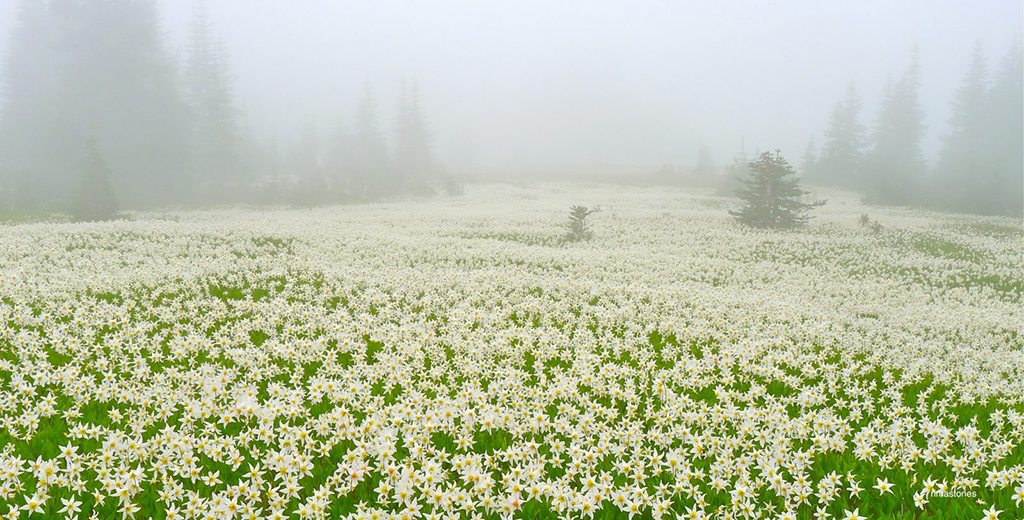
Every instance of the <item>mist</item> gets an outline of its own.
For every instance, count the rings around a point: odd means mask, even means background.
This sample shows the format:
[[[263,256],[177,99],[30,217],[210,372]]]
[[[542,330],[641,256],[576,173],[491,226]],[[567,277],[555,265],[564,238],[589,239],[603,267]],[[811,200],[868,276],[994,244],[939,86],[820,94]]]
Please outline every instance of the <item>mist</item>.
[[[749,147],[801,152],[809,139],[820,135],[830,109],[852,80],[863,94],[869,123],[887,77],[901,73],[915,44],[921,53],[922,103],[929,129],[925,150],[936,154],[950,111],[949,97],[960,81],[976,41],[997,60],[1020,34],[1023,14],[1020,2],[1006,1],[728,2],[542,2],[489,3],[465,1],[423,2],[339,2],[306,0],[296,5],[270,1],[208,0],[209,15],[228,48],[241,102],[261,135],[294,136],[311,117],[327,132],[349,121],[365,82],[377,89],[384,113],[393,113],[401,78],[417,78],[436,134],[439,156],[460,168],[466,154],[475,155],[483,168],[503,170],[527,167],[645,166],[695,160],[700,145],[708,145],[719,162],[729,159],[745,138]],[[191,2],[167,1],[160,4],[171,47],[185,47]]]
[[[1024,9],[1020,0],[663,0],[0,0],[0,508],[5,518],[649,520],[669,519],[1010,519],[1024,502]]]
[[[1022,6],[1014,1],[723,2],[421,2],[213,0],[200,1],[155,1],[160,45],[179,81],[188,66],[191,28],[199,10],[203,12],[229,84],[226,92],[239,139],[245,141],[250,162],[266,165],[269,156],[279,157],[281,165],[250,175],[259,178],[286,173],[288,158],[305,145],[321,163],[354,131],[361,100],[371,94],[378,130],[393,149],[402,85],[415,85],[434,163],[449,175],[497,178],[544,176],[608,176],[638,178],[661,170],[691,171],[703,149],[718,173],[738,154],[779,149],[796,164],[809,146],[822,147],[830,113],[852,83],[863,106],[858,118],[869,136],[875,127],[885,86],[909,67],[916,48],[920,86],[916,96],[924,124],[919,146],[926,166],[935,168],[951,130],[953,98],[977,47],[984,53],[990,73],[1021,39]],[[9,57],[19,2],[9,1],[0,10],[0,53]],[[67,11],[74,2],[57,2],[52,9]]]
[[[922,101],[930,127],[927,149],[934,154],[949,114],[949,96],[963,75],[975,41],[1001,55],[1021,30],[1020,2],[771,2],[450,2],[302,2],[296,5],[259,1],[209,1],[211,19],[227,45],[242,102],[256,130],[265,135],[294,136],[310,117],[327,132],[350,118],[359,92],[366,82],[377,88],[386,112],[392,112],[400,78],[418,78],[436,134],[439,157],[460,168],[470,145],[482,166],[492,169],[617,165],[644,166],[695,160],[699,144],[708,144],[720,161],[730,158],[743,138],[752,147],[801,151],[809,138],[820,134],[829,110],[851,80],[858,85],[871,116],[887,77],[905,69],[913,45],[922,49]],[[171,46],[183,48],[190,11],[189,1],[161,3]]]

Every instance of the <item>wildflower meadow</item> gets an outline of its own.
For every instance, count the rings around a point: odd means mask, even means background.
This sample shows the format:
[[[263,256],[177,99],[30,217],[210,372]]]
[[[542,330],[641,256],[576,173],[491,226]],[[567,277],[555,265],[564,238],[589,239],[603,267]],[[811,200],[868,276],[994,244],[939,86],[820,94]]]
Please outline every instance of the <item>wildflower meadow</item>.
[[[6,518],[353,519],[547,518],[740,519],[1024,519],[1024,231],[1019,220],[871,207],[837,191],[799,232],[745,228],[727,214],[734,201],[699,190],[568,184],[469,184],[463,197],[325,207],[128,213],[125,219],[98,223],[29,222],[0,228],[0,511]],[[588,219],[592,239],[567,243],[561,219],[575,203],[601,208]],[[874,226],[857,223],[867,213]]]

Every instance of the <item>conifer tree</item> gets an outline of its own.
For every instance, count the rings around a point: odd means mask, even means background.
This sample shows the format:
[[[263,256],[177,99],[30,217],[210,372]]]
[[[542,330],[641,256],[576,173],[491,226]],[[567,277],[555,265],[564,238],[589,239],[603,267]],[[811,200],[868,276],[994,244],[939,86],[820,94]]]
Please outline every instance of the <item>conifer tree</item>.
[[[576,242],[589,240],[593,238],[593,232],[587,220],[592,215],[600,211],[598,207],[589,208],[581,205],[571,205],[568,221],[565,225],[567,233],[564,239],[567,242]]]
[[[741,180],[745,178],[748,174],[749,160],[745,145],[745,140],[741,140],[740,146],[734,155],[731,163],[724,168],[725,175],[716,191],[721,195],[728,196],[734,195],[741,186]]]
[[[916,48],[912,55],[911,64],[898,81],[889,84],[885,90],[873,138],[872,148],[864,163],[863,187],[865,191],[865,200],[872,203],[899,204],[914,202],[926,169],[922,153],[922,140],[924,133],[924,117],[919,100],[920,79],[918,54]]]
[[[379,126],[374,97],[369,87],[365,87],[356,112],[354,143],[351,160],[352,175],[357,196],[377,196],[397,191],[399,187],[392,170],[386,142]]]
[[[116,198],[110,183],[110,170],[100,153],[94,139],[90,137],[87,142],[85,149],[85,154],[73,199],[71,208],[74,219],[81,221],[94,221],[111,219],[116,216],[117,208]]]
[[[972,176],[972,182],[977,183],[985,195],[974,209],[982,213],[1008,215],[1020,219],[1024,210],[1024,93],[1024,40],[1019,35],[1002,59],[993,79],[985,104],[985,119],[988,129],[983,146],[984,165],[979,175]]]
[[[816,143],[812,137],[808,142],[803,155],[801,165],[800,172],[803,179],[813,178],[817,173],[817,169],[819,165],[819,161]]]
[[[396,131],[395,154],[395,167],[403,185],[419,192],[424,189],[433,173],[434,161],[428,124],[421,110],[418,86],[415,81],[408,85],[402,81]]]
[[[333,133],[333,137],[328,140],[324,150],[325,156],[325,178],[328,184],[328,188],[336,200],[343,200],[355,196],[356,185],[352,170],[354,166],[353,158],[355,151],[354,137],[347,124],[339,124]]]
[[[774,154],[766,152],[762,153],[757,160],[748,164],[749,171],[736,194],[745,202],[742,208],[730,212],[739,222],[753,227],[783,229],[799,227],[807,223],[810,218],[809,211],[825,202],[808,202],[804,200],[808,192],[801,188],[795,171],[777,149]]]
[[[72,162],[62,151],[56,139],[61,127],[57,100],[60,69],[57,16],[48,2],[40,0],[21,0],[17,6],[16,24],[9,36],[7,53],[3,60],[2,81],[2,98],[0,102],[0,189],[10,196],[10,206],[16,210],[25,209],[36,201],[54,201],[64,199],[68,194],[69,178],[66,173]]]
[[[186,64],[184,73],[185,95],[189,107],[190,125],[190,145],[193,169],[200,184],[238,184],[240,172],[237,111],[233,103],[232,87],[228,70],[226,53],[221,42],[214,39],[212,26],[203,2],[197,2],[193,8],[193,17],[190,27]]]
[[[862,104],[853,83],[849,83],[844,99],[836,104],[829,121],[819,159],[811,175],[804,173],[806,177],[820,183],[834,186],[853,187],[857,185],[863,159],[865,140],[865,128],[859,121]]]
[[[50,202],[68,203],[74,198],[80,163],[74,151],[92,135],[105,144],[104,160],[110,164],[114,176],[110,181],[122,200],[137,205],[180,201],[191,188],[187,172],[187,121],[178,90],[176,70],[162,42],[155,3],[132,0],[81,1],[77,0],[30,0],[22,3],[19,28],[12,32],[11,47],[4,76],[6,82],[2,137],[5,158],[10,161],[10,169],[31,177],[41,196]]]
[[[984,177],[985,159],[989,129],[986,120],[986,106],[988,90],[985,57],[980,44],[976,44],[965,76],[952,101],[951,131],[945,141],[936,170],[936,197],[939,204],[947,208],[961,210],[977,209],[985,203],[984,184],[977,182]]]

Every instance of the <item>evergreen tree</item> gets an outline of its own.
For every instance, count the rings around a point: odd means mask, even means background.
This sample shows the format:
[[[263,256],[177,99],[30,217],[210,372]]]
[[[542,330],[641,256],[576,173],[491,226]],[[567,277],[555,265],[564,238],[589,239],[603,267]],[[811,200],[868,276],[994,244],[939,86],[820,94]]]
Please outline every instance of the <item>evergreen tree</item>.
[[[231,83],[227,67],[226,53],[221,42],[214,40],[210,21],[203,3],[198,1],[194,6],[190,29],[184,78],[186,99],[188,103],[191,126],[190,145],[194,171],[199,183],[236,184],[240,182],[239,139],[237,112],[234,106]]]
[[[352,173],[357,196],[376,196],[397,191],[398,186],[391,169],[386,142],[379,128],[375,102],[371,91],[368,86],[364,91],[356,112],[355,131],[355,140],[352,152]]]
[[[422,191],[433,174],[435,168],[429,128],[420,106],[418,85],[415,81],[409,86],[403,81],[401,87],[396,133],[395,166],[403,184],[416,191]]]
[[[176,72],[161,42],[155,4],[136,0],[28,0],[21,3],[18,28],[12,32],[10,53],[5,65],[3,121],[0,125],[0,146],[7,177],[31,177],[30,187],[43,199],[62,205],[73,200],[80,162],[74,151],[93,133],[104,148],[101,152],[116,176],[110,181],[123,199],[137,204],[178,200],[188,191],[188,179],[182,175],[187,164],[185,120],[177,88]]]
[[[1024,43],[1019,36],[1004,57],[996,73],[985,104],[985,124],[989,129],[986,135],[980,156],[984,158],[984,165],[972,180],[983,195],[978,198],[974,210],[985,213],[1009,215],[1020,218],[1024,209],[1024,93]]]
[[[890,83],[885,90],[873,138],[873,146],[865,162],[864,190],[866,200],[872,203],[895,204],[914,202],[916,191],[923,178],[926,168],[922,154],[921,143],[924,133],[924,117],[919,101],[920,76],[917,50],[915,48],[909,69],[894,83]]]
[[[853,83],[849,83],[844,100],[837,103],[830,118],[820,156],[812,175],[805,173],[806,177],[822,184],[845,187],[855,187],[857,183],[863,159],[865,140],[865,129],[859,120],[862,104]]]
[[[745,140],[741,140],[740,147],[734,155],[731,163],[725,167],[725,175],[716,191],[721,195],[730,196],[734,195],[741,186],[741,180],[745,178],[749,171],[749,161],[745,146]]]
[[[329,188],[336,199],[344,199],[354,196],[355,192],[354,180],[351,174],[353,167],[354,143],[354,137],[345,125],[339,125],[334,137],[325,151],[325,177],[329,182]]]
[[[589,216],[600,211],[598,207],[589,208],[585,206],[577,205],[571,206],[568,221],[565,225],[567,232],[563,240],[567,242],[576,242],[589,240],[593,238],[593,232],[587,220]]]
[[[817,170],[819,162],[817,148],[815,141],[812,137],[808,142],[803,155],[801,165],[800,172],[803,179],[813,178],[817,174]]]
[[[934,195],[938,203],[947,208],[965,210],[978,207],[984,195],[977,180],[983,175],[985,146],[988,132],[986,118],[987,73],[984,54],[979,43],[974,48],[966,76],[954,95],[950,125],[951,131],[945,141],[936,170],[936,191]]]
[[[740,222],[753,227],[784,229],[799,227],[807,223],[810,218],[809,211],[815,207],[823,204],[823,201],[809,203],[804,201],[805,196],[809,193],[801,188],[795,171],[777,149],[774,154],[763,152],[757,160],[749,163],[749,173],[742,181],[742,186],[736,193],[745,203],[743,207],[730,213]]]
[[[93,132],[113,173],[112,182],[120,200],[140,205],[178,202],[190,195],[191,181],[188,175],[188,132],[186,112],[178,91],[176,70],[161,41],[156,8],[153,2],[131,0],[81,1],[65,0],[60,9],[63,40],[60,49],[64,63],[57,102],[61,116],[62,137],[57,143],[71,148]]]
[[[296,188],[297,202],[305,204],[313,204],[327,202],[328,196],[326,180],[324,176],[323,165],[317,128],[313,122],[309,121],[305,126],[290,154],[290,165],[296,179]]]
[[[17,10],[17,22],[10,34],[8,52],[3,63],[2,82],[2,103],[0,107],[0,189],[8,195],[13,210],[21,210],[37,201],[56,201],[67,195],[67,173],[69,162],[55,141],[60,128],[57,94],[60,69],[59,38],[56,16],[49,2],[42,0],[20,0]]]
[[[117,208],[116,198],[110,183],[110,170],[100,154],[93,139],[89,138],[87,142],[84,159],[71,207],[73,216],[78,221],[94,221],[110,219],[116,216]]]

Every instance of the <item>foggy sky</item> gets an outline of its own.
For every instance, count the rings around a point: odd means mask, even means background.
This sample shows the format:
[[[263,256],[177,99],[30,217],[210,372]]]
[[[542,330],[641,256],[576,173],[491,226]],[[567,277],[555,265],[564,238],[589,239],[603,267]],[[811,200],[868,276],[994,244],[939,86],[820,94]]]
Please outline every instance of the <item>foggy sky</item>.
[[[435,138],[437,155],[454,170],[520,171],[652,168],[667,161],[691,165],[701,144],[709,146],[717,163],[727,163],[744,139],[748,150],[779,148],[796,163],[810,138],[820,138],[829,113],[852,79],[865,102],[862,122],[871,128],[886,75],[898,76],[908,64],[911,48],[917,43],[921,56],[922,100],[927,117],[926,154],[933,156],[945,131],[951,95],[964,74],[974,41],[982,43],[993,69],[1021,29],[1023,14],[1019,0],[811,1],[566,1],[518,0],[514,2],[460,1],[206,0],[210,16],[229,53],[238,105],[247,116],[246,124],[258,137],[289,142],[309,121],[316,124],[324,141],[350,123],[360,94],[366,84],[375,90],[384,128],[390,130],[401,78],[416,79]],[[159,0],[168,46],[182,55],[192,8],[192,0]],[[0,0],[0,51],[5,52],[16,2]]]

